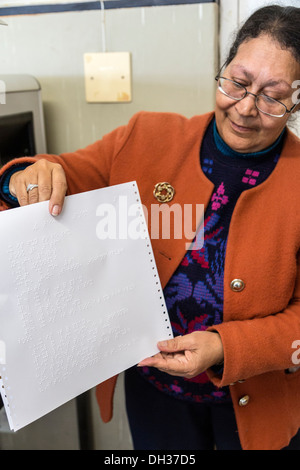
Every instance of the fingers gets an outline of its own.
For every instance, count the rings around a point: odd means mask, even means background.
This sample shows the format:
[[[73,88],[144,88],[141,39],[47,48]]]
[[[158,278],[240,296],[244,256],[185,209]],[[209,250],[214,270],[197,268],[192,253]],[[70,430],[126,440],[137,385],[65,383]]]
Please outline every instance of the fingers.
[[[17,198],[20,205],[21,206],[27,205],[29,203],[28,198],[28,196],[26,188],[25,183],[22,182],[22,177],[21,173],[23,172],[18,172],[18,174],[11,176],[11,181],[14,176],[18,175],[18,177],[15,182],[14,186],[14,190],[13,192],[10,188],[11,195],[12,194]]]
[[[16,191],[15,184],[13,183],[18,175],[19,173],[20,175],[21,171],[17,171],[19,172],[16,172],[11,176],[9,184],[9,190],[11,195],[15,197],[16,197]]]
[[[140,362],[138,366],[143,366],[156,367],[160,368],[166,365],[167,360],[169,364],[174,360],[183,363],[187,363],[184,354],[183,354],[186,349],[188,349],[190,341],[187,336],[178,336],[166,341],[159,342],[158,347],[161,352]],[[176,363],[172,362],[174,364]]]
[[[63,168],[59,165],[54,168],[52,172],[52,192],[51,197],[49,203],[49,212],[54,216],[58,216],[61,211],[63,206],[64,200],[67,190],[67,183],[65,175]]]
[[[178,357],[174,357],[174,355],[170,354],[159,353],[151,357],[149,357],[145,359],[138,364],[141,367],[145,366],[158,368],[161,370],[165,370],[166,368],[170,369],[172,368],[172,364],[177,367],[177,365]]]
[[[189,357],[189,351],[185,352],[172,354],[173,353],[159,353],[151,357],[145,359],[138,364],[139,367],[154,367],[158,369],[171,375],[186,377],[192,377],[198,374],[194,370],[194,368],[191,359],[193,359]]]
[[[181,351],[195,347],[195,343],[193,339],[193,335],[189,333],[189,335],[182,336],[178,336],[166,341],[159,342],[158,345],[159,350],[165,352],[170,352],[168,353]]]
[[[170,340],[158,343],[158,347],[161,352],[150,358],[147,358],[139,363],[139,366],[155,367],[162,371],[174,376],[182,376],[188,378],[192,378],[206,370],[214,364],[218,362],[220,357],[224,358],[223,353],[222,341],[216,333],[203,331],[196,331],[183,336],[178,336]]]
[[[64,199],[67,189],[67,184],[65,174],[61,165],[50,162],[46,160],[40,160],[34,164],[29,166],[25,170],[14,173],[11,178],[9,188],[11,194],[17,197],[20,207],[38,202],[49,200],[49,210],[52,215],[56,216],[61,212],[63,205]],[[29,183],[33,185],[37,184],[37,187],[27,191]]]

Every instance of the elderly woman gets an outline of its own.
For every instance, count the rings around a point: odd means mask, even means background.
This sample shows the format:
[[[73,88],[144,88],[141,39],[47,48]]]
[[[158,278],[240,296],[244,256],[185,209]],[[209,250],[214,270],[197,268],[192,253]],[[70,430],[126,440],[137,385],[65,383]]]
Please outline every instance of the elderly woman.
[[[217,84],[215,112],[189,119],[175,114],[161,113],[137,113],[128,124],[108,134],[100,141],[80,151],[59,156],[47,155],[15,160],[2,169],[2,197],[13,206],[50,199],[50,211],[54,216],[60,213],[65,195],[136,179],[143,203],[148,207],[160,196],[152,190],[158,182],[167,182],[173,198],[168,204],[204,203],[204,247],[186,250],[186,240],[153,240],[153,247],[175,338],[159,345],[160,353],[126,372],[126,404],[135,449],[300,449],[300,369],[300,277],[299,259],[300,237],[300,141],[287,127],[288,120],[298,111],[296,82],[300,79],[300,8],[270,6],[259,10],[250,17],[238,33],[225,64],[216,78]],[[115,377],[97,387],[97,392],[103,420],[110,420]]]

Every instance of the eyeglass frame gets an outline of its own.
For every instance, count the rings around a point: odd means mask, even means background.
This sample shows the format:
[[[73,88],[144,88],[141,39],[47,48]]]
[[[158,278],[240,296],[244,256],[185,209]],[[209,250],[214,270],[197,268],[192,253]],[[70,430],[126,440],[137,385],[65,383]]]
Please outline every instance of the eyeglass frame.
[[[285,104],[278,100],[262,93],[256,94],[249,92],[245,86],[234,80],[221,76],[218,74],[215,78],[216,81],[220,81],[218,80],[221,79],[227,80],[234,83],[238,85],[245,90],[245,95],[241,98],[235,98],[231,96],[228,95],[220,86],[218,87],[223,94],[231,99],[235,100],[236,101],[240,101],[244,99],[247,95],[251,95],[255,97],[255,105],[258,110],[259,111],[266,115],[279,118],[283,117],[287,114],[292,112],[293,110],[297,105],[297,103],[293,105],[291,109],[289,111]],[[258,108],[257,103],[257,98],[262,95],[282,105],[285,109],[285,113],[280,115],[274,115],[263,111]]]

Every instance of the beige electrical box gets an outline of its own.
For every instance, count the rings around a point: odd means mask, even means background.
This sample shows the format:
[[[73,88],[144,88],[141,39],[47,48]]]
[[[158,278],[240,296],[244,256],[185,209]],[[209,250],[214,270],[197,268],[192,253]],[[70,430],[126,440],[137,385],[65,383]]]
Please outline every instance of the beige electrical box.
[[[130,102],[132,98],[131,93],[131,56],[129,52],[108,52],[106,53],[88,53],[84,54],[85,81],[86,95],[86,99],[88,103],[105,102]]]

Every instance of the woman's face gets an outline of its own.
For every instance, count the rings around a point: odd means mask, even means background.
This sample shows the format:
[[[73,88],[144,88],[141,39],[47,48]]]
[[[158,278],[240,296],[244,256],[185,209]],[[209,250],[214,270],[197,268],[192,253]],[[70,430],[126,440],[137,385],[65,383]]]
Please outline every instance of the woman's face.
[[[256,94],[263,93],[284,103],[290,110],[293,105],[292,96],[296,89],[292,87],[293,82],[300,79],[300,65],[294,58],[290,51],[281,49],[280,45],[268,36],[264,35],[241,44],[234,59],[221,74],[224,77],[232,79],[245,86],[249,92]],[[278,138],[285,126],[290,114],[280,118],[268,116],[258,111],[255,105],[255,98],[249,94],[242,101],[235,101],[217,90],[216,97],[216,122],[218,130],[222,138],[233,150],[243,153],[256,152],[267,148]]]

